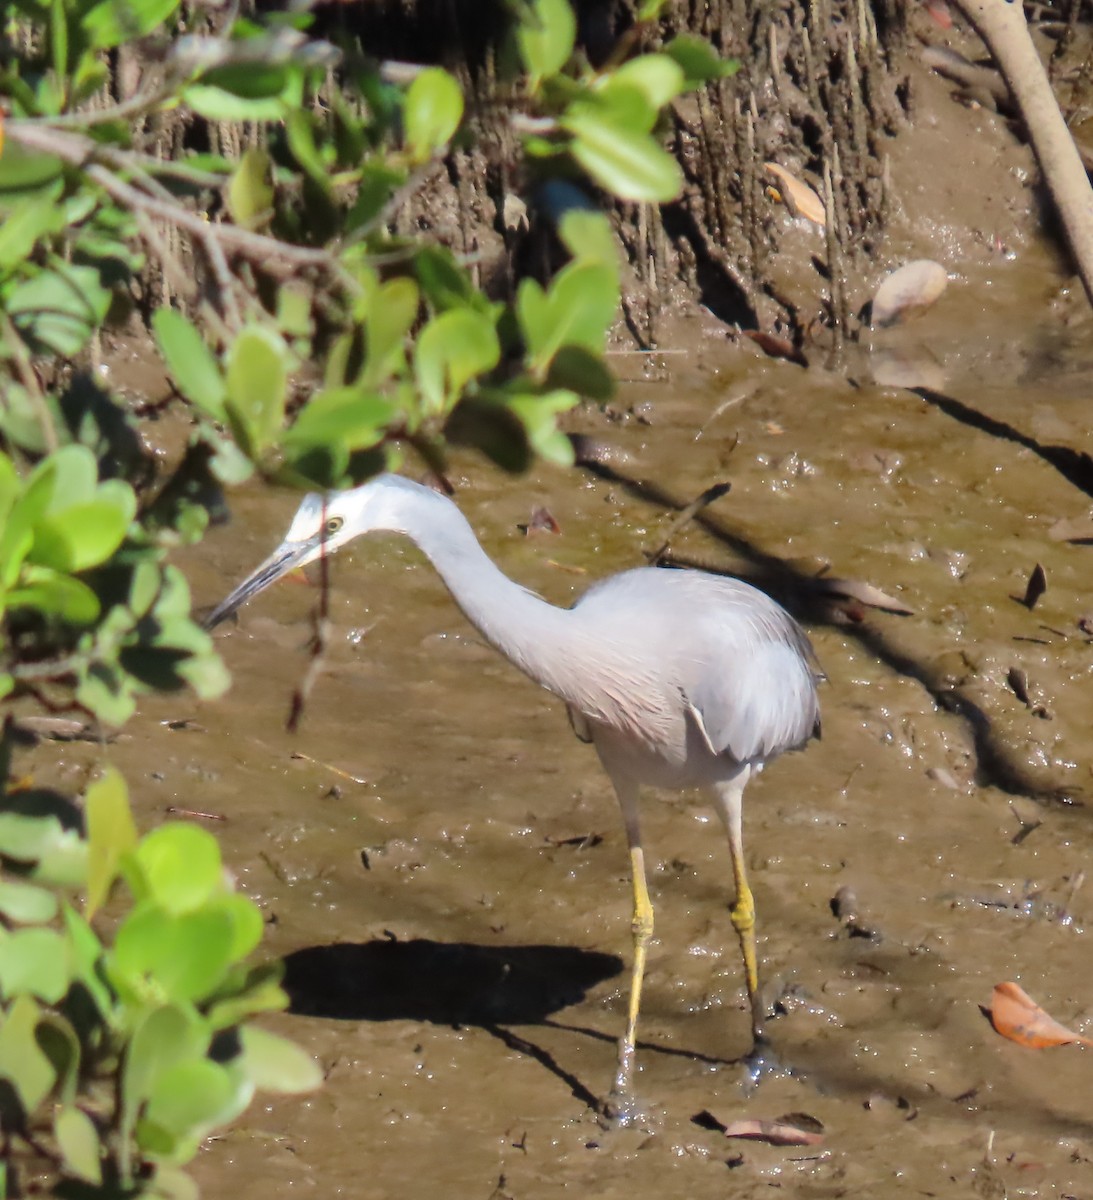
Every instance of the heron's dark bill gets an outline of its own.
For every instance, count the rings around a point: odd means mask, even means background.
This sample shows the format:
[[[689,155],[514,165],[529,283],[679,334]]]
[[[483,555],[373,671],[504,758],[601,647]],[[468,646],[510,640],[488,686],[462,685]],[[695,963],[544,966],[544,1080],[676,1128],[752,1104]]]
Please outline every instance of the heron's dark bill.
[[[239,607],[292,570],[306,558],[313,546],[308,541],[289,545],[282,545],[205,618],[202,623],[204,629],[210,630],[234,613]]]

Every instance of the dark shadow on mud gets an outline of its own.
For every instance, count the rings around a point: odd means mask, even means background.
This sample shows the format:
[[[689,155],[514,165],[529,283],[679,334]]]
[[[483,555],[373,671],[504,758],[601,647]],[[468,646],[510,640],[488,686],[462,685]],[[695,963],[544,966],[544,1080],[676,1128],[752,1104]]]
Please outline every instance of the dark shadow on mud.
[[[621,972],[624,964],[617,956],[574,948],[543,945],[492,947],[417,939],[405,942],[390,940],[308,947],[286,956],[284,984],[293,1014],[337,1019],[377,1021],[408,1019],[443,1025],[471,1025],[491,1028],[501,1024],[538,1024],[555,1012],[582,1001],[589,989]]]
[[[980,782],[1043,803],[1082,804],[1084,800],[1067,789],[1046,787],[1031,776],[1011,747],[997,735],[986,712],[966,691],[943,684],[926,664],[893,647],[881,629],[868,619],[851,624],[831,620],[830,596],[817,588],[812,579],[778,557],[765,552],[709,512],[700,510],[691,520],[754,567],[745,578],[780,601],[796,617],[806,623],[832,625],[859,642],[874,657],[895,672],[916,680],[928,691],[938,705],[964,719],[975,744]],[[680,512],[689,503],[669,494],[657,482],[628,476],[604,462],[581,461],[578,455],[578,464],[601,478],[617,484],[642,502]],[[666,555],[659,561],[668,566],[694,566],[716,571],[709,563],[693,563],[678,556]],[[1072,466],[1077,479],[1084,478],[1083,470],[1089,471],[1088,485],[1093,488],[1093,460]],[[1029,440],[1012,429],[1013,439],[1023,445]],[[1039,448],[1042,455],[1062,447]],[[1075,459],[1087,457],[1068,451]]]
[[[1093,456],[1063,445],[1045,445],[1005,422],[992,417],[950,396],[924,388],[913,388],[914,393],[953,419],[995,437],[1021,446],[1031,451],[1052,467],[1066,480],[1089,497],[1093,497]]]

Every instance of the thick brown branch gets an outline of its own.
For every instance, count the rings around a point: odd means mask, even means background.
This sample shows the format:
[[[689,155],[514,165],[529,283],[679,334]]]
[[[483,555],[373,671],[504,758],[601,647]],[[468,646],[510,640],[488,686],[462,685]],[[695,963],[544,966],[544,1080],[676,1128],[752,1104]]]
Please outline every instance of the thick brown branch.
[[[1089,301],[1093,305],[1093,192],[1080,156],[1055,99],[1048,77],[1030,35],[1021,5],[1000,0],[956,0],[987,45],[1020,110],[1045,181],[1055,203]]]

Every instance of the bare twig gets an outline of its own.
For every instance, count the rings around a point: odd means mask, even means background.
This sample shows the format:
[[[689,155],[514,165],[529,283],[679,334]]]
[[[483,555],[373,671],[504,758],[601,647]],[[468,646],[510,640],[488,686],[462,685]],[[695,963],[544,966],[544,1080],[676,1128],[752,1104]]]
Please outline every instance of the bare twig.
[[[58,440],[53,421],[33,368],[25,343],[20,333],[6,313],[1,313],[0,323],[5,339],[12,349],[18,374],[32,401],[42,433],[43,441],[48,452],[53,453],[58,447]]]
[[[215,238],[222,250],[238,253],[269,268],[272,263],[280,262],[294,268],[318,267],[337,275],[347,285],[354,282],[328,250],[290,244],[271,237],[231,225],[210,223],[202,215],[182,206],[173,197],[169,200],[151,195],[120,179],[114,171],[100,161],[99,147],[89,138],[35,122],[16,120],[5,125],[5,136],[30,149],[55,156],[81,169],[117,202],[134,211],[142,211],[177,225],[202,241],[209,237]]]

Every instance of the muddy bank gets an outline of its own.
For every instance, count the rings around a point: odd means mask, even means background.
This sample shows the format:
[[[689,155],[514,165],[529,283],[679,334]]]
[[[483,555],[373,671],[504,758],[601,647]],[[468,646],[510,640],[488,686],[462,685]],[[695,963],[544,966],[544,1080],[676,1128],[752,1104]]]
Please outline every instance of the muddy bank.
[[[394,538],[363,542],[337,559],[330,659],[298,735],[283,732],[290,694],[305,664],[312,590],[286,585],[252,605],[222,640],[236,687],[222,703],[158,702],[108,752],[129,777],[145,824],[175,806],[219,814],[227,859],[268,916],[271,950],[288,955],[297,1011],[276,1021],[322,1059],[329,1085],[313,1099],[260,1106],[204,1152],[197,1171],[207,1194],[283,1196],[307,1187],[323,1194],[541,1196],[572,1189],[604,1195],[756,1193],[778,1183],[819,1196],[882,1187],[915,1193],[1007,1187],[1029,1194],[1083,1194],[1091,1188],[1083,1051],[1029,1052],[1000,1040],[979,1013],[996,981],[1016,978],[1056,1015],[1086,1029],[1093,978],[1085,945],[1089,896],[1078,885],[1091,833],[1088,798],[1091,650],[1085,615],[1088,546],[1052,539],[1056,522],[1089,514],[1090,498],[1044,452],[1048,446],[1082,448],[1088,352],[1050,321],[1019,326],[998,350],[1003,311],[981,316],[973,293],[956,285],[916,329],[954,373],[946,394],[1022,434],[1014,441],[916,394],[758,358],[699,320],[677,334],[690,353],[668,379],[631,379],[612,414],[585,414],[582,432],[615,448],[616,479],[544,470],[518,483],[460,461],[459,501],[493,556],[516,578],[564,605],[596,577],[634,564],[659,543],[677,504],[724,478],[733,489],[672,538],[671,553],[770,585],[807,620],[826,671],[823,742],[779,762],[748,790],[746,828],[767,989],[784,1010],[770,1030],[783,1057],[804,1072],[743,1096],[733,1059],[747,1047],[747,1017],[728,902],[728,853],[713,813],[695,797],[648,798],[645,836],[658,921],[641,1028],[641,1093],[655,1113],[654,1132],[602,1133],[590,1107],[607,1086],[626,1006],[629,905],[625,845],[608,785],[591,751],[573,740],[562,710],[476,639],[417,550]],[[238,496],[235,519],[186,562],[198,599],[213,600],[278,538],[296,501],[252,491]],[[803,1150],[734,1143],[692,1121],[704,1109],[721,1119],[808,1111],[829,1131],[823,1146]],[[911,617],[816,603],[802,582],[827,564],[831,575],[866,580],[915,609]],[[831,912],[830,899],[850,886],[871,937],[852,937]],[[66,783],[77,786],[99,755],[79,745],[65,751]],[[563,532],[526,536],[520,529],[536,505],[548,506]],[[1050,583],[1033,611],[1018,602],[1037,561]],[[1038,703],[1014,694],[1012,671],[1025,671]],[[1032,261],[1027,279],[1046,289],[1047,273]]]
[[[290,698],[304,668],[314,590],[286,585],[256,601],[221,638],[236,686],[224,701],[157,700],[105,752],[129,778],[143,826],[181,808],[212,814],[229,863],[268,917],[270,951],[287,955],[296,1010],[271,1023],[311,1047],[329,1074],[317,1097],[260,1105],[204,1150],[196,1171],[206,1194],[495,1197],[767,1194],[773,1185],[801,1194],[1088,1195],[1093,1189],[1085,1050],[1031,1052],[999,1039],[979,1012],[997,981],[1015,978],[1055,1015],[1089,1034],[1093,975],[1087,943],[1093,699],[1088,583],[1090,327],[1037,224],[1024,151],[998,114],[957,109],[941,83],[921,99],[918,149],[896,163],[904,209],[885,246],[892,261],[929,254],[952,274],[946,295],[915,324],[888,332],[835,373],[819,348],[806,368],[770,359],[706,314],[677,323],[662,339],[663,356],[618,356],[624,388],[609,412],[584,412],[573,428],[609,450],[599,473],[543,470],[516,482],[461,459],[452,471],[460,503],[492,556],[513,576],[559,604],[661,544],[678,507],[724,479],[733,489],[671,537],[673,557],[744,575],[773,590],[807,622],[826,672],[823,742],[778,762],[748,789],[745,827],[767,993],[781,1002],[770,1031],[783,1058],[801,1071],[744,1096],[736,1063],[749,1033],[735,939],[726,913],[730,875],[722,830],[698,797],[648,797],[644,832],[657,921],[640,1032],[640,1093],[654,1114],[652,1131],[602,1132],[591,1109],[608,1084],[625,1013],[630,912],[625,843],[608,785],[590,749],[574,741],[562,709],[478,641],[418,552],[398,539],[372,539],[340,555],[334,566],[333,645],[299,733],[284,733]],[[296,500],[252,489],[235,498],[233,522],[184,558],[197,600],[212,603],[280,538]],[[806,1111],[826,1127],[823,1145],[799,1149],[732,1142],[694,1117],[707,1110],[720,1120]],[[914,611],[904,617],[818,596],[809,581],[822,574],[868,582]],[[59,784],[79,789],[102,752],[73,743],[55,766]],[[856,894],[856,928],[835,917],[830,900],[843,887]],[[554,514],[560,535],[523,533],[536,505]],[[1048,588],[1032,609],[1021,602],[1038,563]],[[892,360],[911,366],[899,385],[875,382]]]

